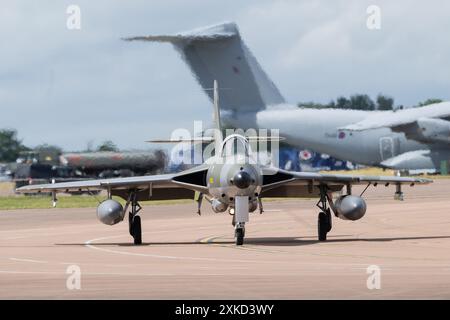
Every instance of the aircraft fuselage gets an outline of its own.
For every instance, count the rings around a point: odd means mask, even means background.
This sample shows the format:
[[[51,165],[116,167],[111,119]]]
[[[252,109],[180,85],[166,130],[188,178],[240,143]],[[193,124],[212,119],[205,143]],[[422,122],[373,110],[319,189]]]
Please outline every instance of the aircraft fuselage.
[[[229,125],[245,129],[253,128],[280,129],[279,134],[286,139],[287,143],[294,146],[311,149],[317,152],[325,153],[340,159],[366,165],[379,165],[383,161],[403,153],[410,151],[428,149],[426,145],[407,139],[403,133],[397,133],[388,128],[384,128],[362,131],[342,131],[338,128],[363,120],[367,115],[377,111],[340,110],[336,109],[311,109],[281,106],[269,108],[255,113],[224,113],[224,121]],[[434,169],[434,167],[421,169]]]

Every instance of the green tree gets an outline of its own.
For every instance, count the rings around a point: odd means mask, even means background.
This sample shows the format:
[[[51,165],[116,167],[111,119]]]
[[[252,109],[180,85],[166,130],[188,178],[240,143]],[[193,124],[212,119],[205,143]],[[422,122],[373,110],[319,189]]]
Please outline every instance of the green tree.
[[[386,110],[403,109],[403,106],[394,106],[394,98],[380,93],[377,97],[375,102],[366,94],[354,94],[349,98],[342,96],[338,97],[335,101],[333,100],[327,104],[317,103],[313,101],[301,103],[298,104],[298,107],[303,108],[310,108],[319,109],[330,108],[343,109],[364,110],[368,111],[375,110]],[[424,106],[428,105],[442,102],[444,100],[433,98],[420,103],[418,106]]]
[[[327,106],[327,108],[331,108],[333,109],[337,108],[336,106],[336,102],[333,100],[329,102]]]
[[[350,98],[350,109],[357,110],[375,110],[375,104],[368,95],[364,94],[355,94],[357,95],[352,95]]]
[[[117,146],[110,140],[106,140],[98,146],[97,151],[108,151],[117,152],[118,150]]]
[[[419,106],[424,106],[437,103],[443,102],[443,100],[436,98],[430,98],[423,102],[419,103]]]
[[[18,139],[17,135],[17,131],[13,129],[0,129],[0,162],[14,162],[18,157],[20,152],[25,151],[29,149],[23,145],[21,140]]]
[[[298,107],[302,108],[306,108],[321,109],[329,107],[327,106],[329,105],[319,103],[311,102],[303,102],[298,104]]]
[[[377,102],[377,110],[393,110],[394,103],[394,99],[391,97],[380,94],[377,97],[376,104]]]
[[[335,106],[338,109],[350,109],[351,107],[351,101],[348,99],[342,96],[337,98]]]

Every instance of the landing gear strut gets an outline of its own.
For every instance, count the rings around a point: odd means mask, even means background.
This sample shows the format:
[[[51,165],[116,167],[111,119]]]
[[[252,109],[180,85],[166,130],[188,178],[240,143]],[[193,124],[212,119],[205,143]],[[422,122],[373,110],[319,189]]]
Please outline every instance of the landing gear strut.
[[[138,213],[142,208],[139,204],[137,200],[137,193],[133,190],[131,194],[130,193],[129,203],[131,206],[131,210],[129,213],[129,232],[132,237],[133,237],[135,246],[136,245],[138,245],[142,244],[142,236],[141,223],[141,219]]]
[[[323,185],[319,186],[320,190],[320,198],[317,206],[321,211],[318,216],[318,241],[327,241],[327,234],[332,228],[332,219],[330,207],[329,209],[327,205],[328,198],[327,191],[327,187]]]

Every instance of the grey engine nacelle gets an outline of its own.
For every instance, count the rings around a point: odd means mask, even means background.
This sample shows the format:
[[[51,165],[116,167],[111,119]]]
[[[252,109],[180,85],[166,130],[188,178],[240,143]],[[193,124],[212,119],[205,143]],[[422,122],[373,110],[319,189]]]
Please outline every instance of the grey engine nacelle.
[[[347,196],[342,196],[337,199],[334,204],[336,211],[338,217],[344,220],[352,220],[352,221],[361,219],[365,214],[367,207],[365,201],[361,197],[357,196],[349,195],[345,195]]]
[[[109,199],[99,204],[97,208],[97,216],[99,220],[103,223],[107,225],[112,225],[116,224],[124,219],[125,212],[121,204],[115,200]]]
[[[228,207],[228,205],[216,199],[213,199],[211,202],[211,204],[212,208],[215,213],[220,213],[226,211]]]

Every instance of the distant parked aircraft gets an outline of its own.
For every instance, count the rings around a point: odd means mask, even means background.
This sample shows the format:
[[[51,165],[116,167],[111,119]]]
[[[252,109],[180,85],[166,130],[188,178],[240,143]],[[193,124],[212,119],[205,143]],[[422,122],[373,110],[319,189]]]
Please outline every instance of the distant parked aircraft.
[[[190,68],[207,95],[212,99],[212,92],[208,89],[215,78],[226,89],[221,94],[221,105],[224,122],[227,126],[238,128],[256,128],[279,129],[282,136],[292,145],[328,154],[336,158],[366,165],[372,165],[395,169],[439,169],[441,161],[450,159],[450,102],[444,102],[418,108],[395,111],[367,111],[328,109],[307,109],[287,104],[280,92],[260,66],[241,38],[236,23],[224,23],[173,35],[132,37],[124,40],[134,40],[168,42],[174,45]]]

